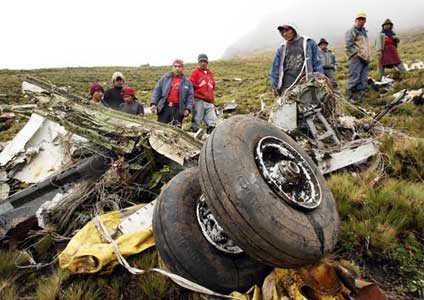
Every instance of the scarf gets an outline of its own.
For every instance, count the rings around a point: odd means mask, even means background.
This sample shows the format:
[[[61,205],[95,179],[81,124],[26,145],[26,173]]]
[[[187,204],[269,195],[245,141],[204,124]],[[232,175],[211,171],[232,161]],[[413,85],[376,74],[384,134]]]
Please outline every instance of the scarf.
[[[395,35],[395,33],[391,30],[384,30],[383,28],[382,32],[387,36],[391,37]]]

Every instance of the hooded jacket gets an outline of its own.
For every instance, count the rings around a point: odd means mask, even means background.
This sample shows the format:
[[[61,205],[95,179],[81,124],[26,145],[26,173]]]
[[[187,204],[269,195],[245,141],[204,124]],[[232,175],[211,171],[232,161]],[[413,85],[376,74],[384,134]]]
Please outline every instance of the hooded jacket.
[[[303,37],[303,46],[305,61],[302,70],[293,85],[297,83],[301,76],[305,73],[308,78],[313,72],[323,73],[323,69],[320,61],[318,57],[318,47],[316,43],[313,39],[307,37]],[[280,89],[282,85],[284,74],[285,44],[283,44],[277,51],[276,55],[274,59],[271,71],[271,85],[272,89]]]

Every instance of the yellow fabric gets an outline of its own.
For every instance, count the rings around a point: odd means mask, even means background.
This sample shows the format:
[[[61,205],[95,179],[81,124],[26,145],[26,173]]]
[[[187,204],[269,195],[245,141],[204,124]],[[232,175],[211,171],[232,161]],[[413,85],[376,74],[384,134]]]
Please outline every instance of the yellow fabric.
[[[261,300],[261,292],[259,287],[255,285],[256,286],[251,287],[245,294],[242,294],[238,292],[233,292],[229,295],[232,296],[237,297],[241,299],[248,300]]]
[[[356,19],[359,18],[367,18],[367,14],[365,12],[361,12],[356,15]]]
[[[301,289],[304,284],[302,276],[302,268],[298,269],[287,269],[275,268],[265,279],[261,288],[255,286],[250,289],[247,293],[243,294],[236,292],[231,293],[231,296],[239,297],[240,299],[249,300],[309,300],[301,293]],[[316,290],[312,290],[313,295],[313,299],[326,300],[341,300],[345,299],[344,295],[348,295],[350,293],[340,281],[341,285],[340,290],[336,291],[331,295],[325,295]]]
[[[114,249],[112,244],[102,240],[94,222],[90,221],[73,237],[64,250],[59,256],[59,264],[60,268],[69,270],[74,273],[110,273],[118,263],[117,259],[114,253]],[[149,229],[122,235],[114,239],[118,244],[121,254],[125,257],[139,253],[155,245],[151,226]],[[120,211],[116,211],[100,216],[100,218],[112,236],[114,231],[120,223],[123,215]]]

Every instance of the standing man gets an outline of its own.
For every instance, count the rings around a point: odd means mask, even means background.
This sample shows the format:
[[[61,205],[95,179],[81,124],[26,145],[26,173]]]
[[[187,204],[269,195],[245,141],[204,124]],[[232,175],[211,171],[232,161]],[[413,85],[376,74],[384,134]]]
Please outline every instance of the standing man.
[[[211,133],[215,126],[217,117],[215,111],[214,98],[215,82],[213,73],[208,67],[208,58],[206,54],[199,54],[198,59],[198,67],[191,71],[190,80],[193,86],[194,92],[194,97],[192,121],[192,131],[195,132],[201,127],[202,121],[205,121],[207,128],[207,133]]]
[[[355,92],[359,94],[358,102],[362,102],[367,90],[367,85],[369,66],[371,56],[370,53],[370,49],[368,41],[367,31],[364,26],[366,22],[367,17],[365,13],[359,13],[356,17],[354,26],[350,30],[346,32],[345,40],[346,44],[346,50],[348,58],[349,69],[347,85],[347,97],[350,103],[356,104],[354,97]]]
[[[189,115],[192,109],[193,99],[193,87],[190,81],[184,77],[183,70],[184,64],[182,60],[176,59],[173,63],[172,72],[164,75],[157,83],[154,89],[151,100],[150,105],[152,113],[157,114],[158,116],[158,122],[170,124],[181,128],[183,119]]]
[[[332,51],[328,49],[328,42],[323,38],[322,37],[318,44],[319,49],[318,54],[318,55],[323,67],[323,71],[325,75],[329,78],[332,84],[333,88],[337,88],[337,84],[336,77],[335,73],[337,64],[336,63],[336,59],[335,55]]]
[[[307,77],[315,72],[323,74],[322,66],[318,57],[318,48],[316,43],[313,39],[299,35],[296,26],[293,24],[286,24],[277,27],[285,42],[278,50],[272,66],[271,75],[271,85],[273,96],[284,95],[285,92],[296,84],[305,73]]]
[[[396,34],[393,30],[393,24],[390,19],[386,19],[382,25],[382,31],[378,36],[376,42],[376,48],[378,56],[378,60],[380,79],[381,80],[384,75],[384,68],[391,68],[396,67],[400,72],[404,72],[405,69],[401,61],[397,47],[399,43],[399,39]]]
[[[105,92],[103,99],[103,104],[113,109],[117,110],[121,109],[119,107],[122,102],[123,104],[122,90],[125,80],[125,79],[124,75],[120,72],[114,72],[112,76],[112,83],[113,87]]]

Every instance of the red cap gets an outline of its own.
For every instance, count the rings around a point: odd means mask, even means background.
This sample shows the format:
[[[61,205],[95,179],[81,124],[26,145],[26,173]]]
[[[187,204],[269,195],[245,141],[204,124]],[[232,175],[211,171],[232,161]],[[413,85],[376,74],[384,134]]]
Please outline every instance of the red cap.
[[[291,26],[287,25],[281,25],[276,28],[279,30],[279,31],[293,29]]]
[[[175,59],[172,64],[173,65],[178,64],[182,66],[184,66],[184,64],[183,60],[179,59]]]
[[[134,97],[136,100],[135,92],[133,88],[131,87],[123,87],[121,93],[123,95],[130,95]]]
[[[100,83],[93,83],[92,85],[91,83],[90,89],[90,93],[91,97],[96,91],[102,91],[104,94],[104,89]]]

